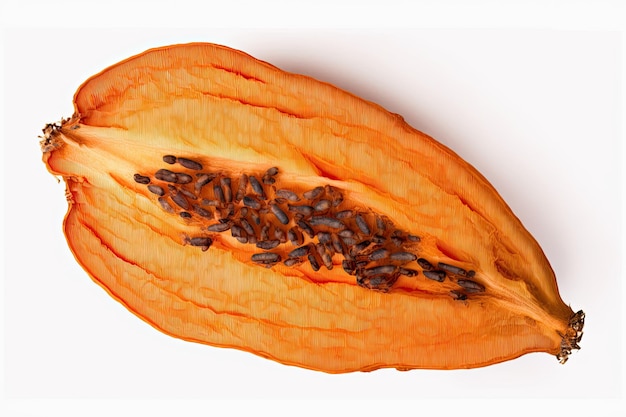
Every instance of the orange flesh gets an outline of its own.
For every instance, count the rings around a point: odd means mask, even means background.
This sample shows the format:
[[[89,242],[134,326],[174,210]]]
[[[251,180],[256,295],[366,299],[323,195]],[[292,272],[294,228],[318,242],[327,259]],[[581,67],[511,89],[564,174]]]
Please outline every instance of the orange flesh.
[[[560,298],[553,272],[540,247],[485,179],[476,170],[438,142],[406,125],[398,116],[329,85],[298,75],[288,74],[237,51],[206,43],[156,49],[122,62],[87,81],[75,95],[76,116],[51,132],[43,142],[44,160],[50,171],[66,180],[70,205],[65,221],[65,235],[76,258],[94,280],[139,317],[164,332],[186,340],[241,349],[291,365],[331,372],[371,370],[383,367],[451,369],[485,366],[538,350],[561,356],[580,338],[577,322],[572,329],[573,312]],[[150,175],[165,166],[161,156],[169,154],[190,157],[212,170],[228,172],[235,179],[241,173],[262,173],[271,166],[279,167],[279,185],[300,192],[321,185],[333,185],[346,196],[342,208],[367,208],[392,220],[396,227],[422,237],[414,249],[418,256],[476,271],[476,278],[487,290],[455,301],[448,292],[459,287],[449,279],[442,283],[426,279],[421,272],[417,277],[401,277],[388,294],[363,288],[341,269],[338,255],[333,270],[312,271],[310,265],[261,267],[249,261],[256,248],[240,244],[227,233],[216,234],[208,252],[185,244],[185,236],[201,235],[202,221],[186,221],[161,209],[154,195],[132,179],[134,174]]]

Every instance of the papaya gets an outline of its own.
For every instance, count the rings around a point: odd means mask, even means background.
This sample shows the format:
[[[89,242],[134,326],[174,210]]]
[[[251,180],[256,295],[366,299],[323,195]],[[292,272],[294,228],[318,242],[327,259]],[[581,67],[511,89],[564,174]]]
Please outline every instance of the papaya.
[[[585,313],[575,312],[561,300],[553,270],[538,244],[491,185],[478,171],[449,149],[406,123],[402,117],[329,84],[279,69],[239,51],[213,44],[196,43],[152,49],[114,65],[82,83],[74,97],[74,115],[44,127],[40,145],[47,170],[65,182],[68,210],[62,225],[70,250],[92,280],[141,319],[166,334],[189,341],[243,350],[285,364],[331,373],[382,369],[452,369],[481,367],[512,359],[531,352],[548,352],[564,363],[581,340]]]

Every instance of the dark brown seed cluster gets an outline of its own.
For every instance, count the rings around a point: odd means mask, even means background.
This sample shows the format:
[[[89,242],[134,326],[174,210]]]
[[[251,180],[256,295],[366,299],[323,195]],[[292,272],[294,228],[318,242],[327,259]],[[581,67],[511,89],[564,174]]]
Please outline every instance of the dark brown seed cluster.
[[[300,193],[277,185],[278,168],[272,167],[261,173],[242,174],[235,179],[224,172],[206,170],[202,163],[188,158],[165,155],[162,160],[173,167],[159,169],[151,176],[135,173],[134,181],[147,187],[151,194],[155,194],[162,209],[183,219],[200,225],[202,233],[186,239],[186,244],[208,250],[218,233],[228,233],[240,243],[253,245],[259,250],[250,257],[252,262],[269,267],[281,262],[288,267],[307,264],[314,271],[336,268],[334,260],[340,260],[343,271],[355,277],[357,283],[362,287],[383,292],[389,291],[401,276],[416,277],[421,269],[425,278],[443,283],[447,277],[457,284],[459,288],[450,292],[452,298],[462,300],[467,299],[467,294],[486,291],[484,286],[473,280],[474,271],[467,271],[457,266],[441,263],[434,264],[418,256],[420,237],[397,228],[391,220],[368,209],[343,209],[344,196],[340,189],[328,185],[315,187]]]

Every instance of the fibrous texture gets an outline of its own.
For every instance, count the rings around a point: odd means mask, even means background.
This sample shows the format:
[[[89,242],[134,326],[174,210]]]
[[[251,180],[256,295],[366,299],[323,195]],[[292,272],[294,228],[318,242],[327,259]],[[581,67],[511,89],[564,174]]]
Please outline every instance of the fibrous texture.
[[[75,116],[45,127],[42,148],[47,169],[66,180],[69,208],[63,227],[73,255],[93,279],[132,312],[165,333],[191,341],[241,349],[284,363],[334,373],[387,367],[449,369],[485,366],[532,352],[549,352],[564,362],[582,337],[583,312],[574,313],[559,297],[555,276],[540,247],[485,178],[449,149],[406,124],[401,117],[335,87],[304,76],[287,73],[240,52],[212,44],[187,44],[151,50],[122,62],[87,80],[74,95]]]

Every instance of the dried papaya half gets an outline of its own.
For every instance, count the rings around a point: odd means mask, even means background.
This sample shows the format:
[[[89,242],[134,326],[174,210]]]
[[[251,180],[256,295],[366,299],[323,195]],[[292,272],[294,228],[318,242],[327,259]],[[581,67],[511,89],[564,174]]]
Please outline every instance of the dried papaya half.
[[[75,115],[45,127],[41,145],[47,170],[64,179],[69,206],[63,230],[75,258],[94,281],[137,316],[164,333],[190,341],[245,350],[282,363],[333,373],[374,370],[383,367],[446,369],[481,367],[511,359],[530,352],[548,352],[564,363],[581,339],[585,313],[575,312],[561,300],[553,271],[541,248],[486,179],[452,151],[384,109],[333,86],[302,75],[288,73],[241,52],[218,45],[198,43],[157,48],[120,62],[87,80],[74,95]]]

